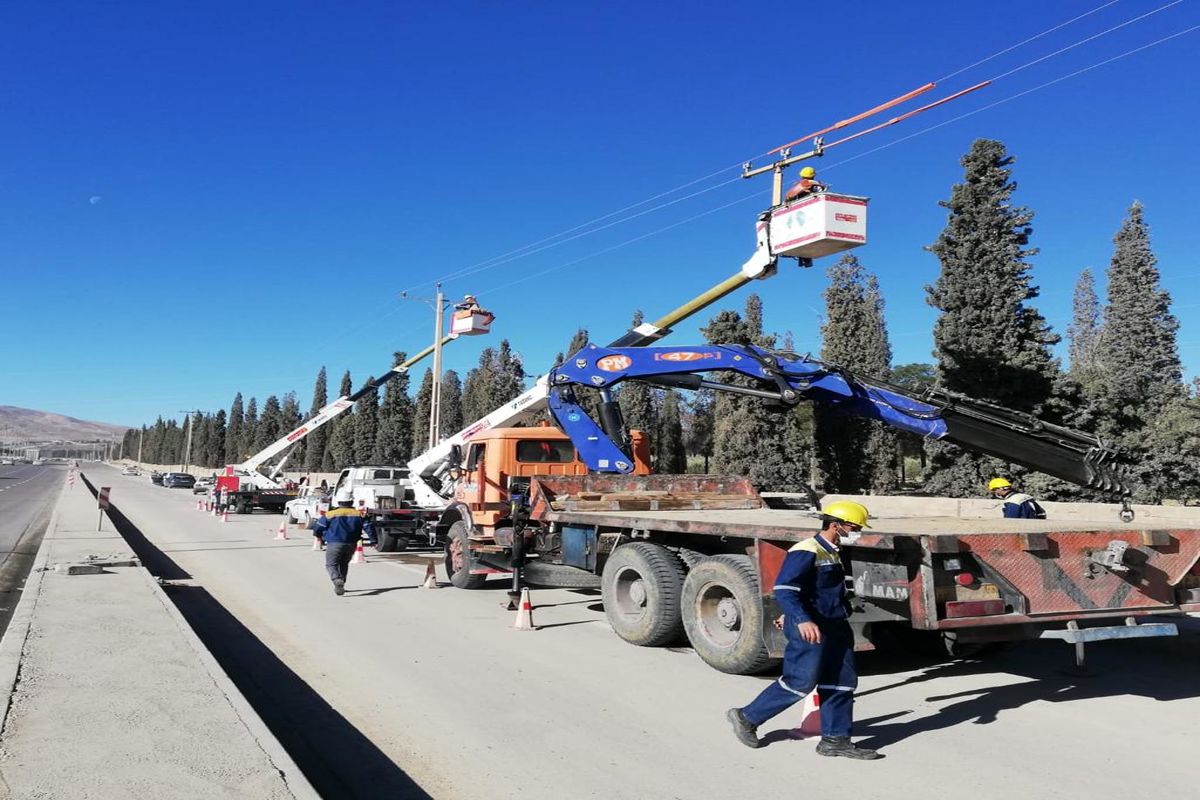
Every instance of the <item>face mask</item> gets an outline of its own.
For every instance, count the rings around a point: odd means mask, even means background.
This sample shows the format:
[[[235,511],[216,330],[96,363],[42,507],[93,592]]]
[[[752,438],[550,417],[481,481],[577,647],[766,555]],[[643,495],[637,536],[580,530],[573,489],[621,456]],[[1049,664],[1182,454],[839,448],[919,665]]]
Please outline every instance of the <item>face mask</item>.
[[[839,546],[844,545],[850,545],[856,543],[861,537],[861,531],[844,531],[839,535],[840,542]]]

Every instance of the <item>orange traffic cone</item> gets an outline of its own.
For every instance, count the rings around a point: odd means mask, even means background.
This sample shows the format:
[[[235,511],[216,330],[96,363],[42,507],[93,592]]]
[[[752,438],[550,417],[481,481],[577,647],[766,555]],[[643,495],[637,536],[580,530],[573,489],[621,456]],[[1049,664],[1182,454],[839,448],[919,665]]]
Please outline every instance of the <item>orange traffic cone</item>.
[[[800,738],[817,736],[821,736],[820,698],[816,688],[802,700],[801,724],[792,731]]]
[[[321,551],[321,540],[318,536],[313,536],[312,539],[313,540],[311,549],[314,551]]]
[[[281,523],[278,529],[277,533],[276,540],[287,540],[287,526],[286,517]]]
[[[227,508],[222,511],[221,518],[222,523],[228,523],[228,512]]]
[[[201,499],[197,499],[196,504],[196,510],[199,511],[203,511],[203,500]]]
[[[431,561],[427,566],[427,568],[423,582],[419,588],[430,589],[435,589],[440,588],[437,580],[434,566]]]
[[[532,619],[532,608],[530,596],[528,588],[522,588],[520,597],[520,601],[513,627],[514,630],[537,630]]]
[[[353,563],[358,564],[362,564],[366,563],[365,554],[361,537],[357,543],[355,554],[353,559]]]

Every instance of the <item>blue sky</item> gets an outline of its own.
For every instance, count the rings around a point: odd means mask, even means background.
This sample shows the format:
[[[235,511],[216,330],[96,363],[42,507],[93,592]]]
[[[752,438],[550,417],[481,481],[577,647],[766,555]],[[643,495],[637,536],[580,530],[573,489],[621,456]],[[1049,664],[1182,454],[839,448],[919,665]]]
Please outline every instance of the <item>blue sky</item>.
[[[319,367],[361,379],[388,366],[392,350],[416,351],[432,340],[432,312],[398,293],[429,294],[437,277],[472,271],[445,284],[450,295],[473,290],[498,316],[492,340],[462,340],[446,350],[447,366],[466,373],[486,343],[509,337],[532,373],[541,372],[581,325],[603,342],[620,334],[637,307],[651,319],[736,271],[753,249],[753,216],[769,203],[769,180],[736,181],[740,163],[796,137],[942,77],[930,99],[1004,74],[981,92],[829,152],[816,167],[835,190],[871,197],[871,244],[856,252],[881,281],[897,363],[929,359],[933,313],[923,296],[939,265],[925,250],[946,220],[938,202],[961,175],[959,159],[976,137],[999,138],[1016,157],[1017,201],[1034,209],[1036,306],[1065,335],[1074,281],[1085,265],[1102,274],[1111,254],[1111,239],[1133,199],[1144,202],[1163,279],[1181,322],[1181,355],[1192,376],[1200,363],[1200,227],[1194,221],[1200,166],[1194,147],[1200,107],[1194,88],[1200,30],[1088,70],[1091,66],[1200,24],[1196,2],[860,2],[851,15],[837,5],[700,3],[160,3],[142,2],[6,4],[1,10],[0,88],[0,271],[5,277],[0,402],[132,426],[188,408],[226,408],[236,391],[260,397],[295,390],[306,408]],[[798,350],[817,349],[825,261],[805,272],[786,261],[779,276],[761,284],[768,328],[793,331]],[[507,260],[496,258],[707,175],[714,177],[601,222],[618,224]],[[1085,13],[1084,18],[976,66],[977,62]],[[696,325],[684,325],[673,341],[696,341]],[[744,290],[721,307],[740,306]]]

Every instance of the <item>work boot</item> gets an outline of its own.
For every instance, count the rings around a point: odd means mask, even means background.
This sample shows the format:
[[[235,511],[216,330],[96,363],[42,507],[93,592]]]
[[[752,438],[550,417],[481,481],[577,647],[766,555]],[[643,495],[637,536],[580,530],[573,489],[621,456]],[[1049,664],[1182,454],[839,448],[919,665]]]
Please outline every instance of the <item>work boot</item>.
[[[743,744],[751,748],[759,748],[761,743],[756,734],[757,726],[750,723],[739,708],[732,708],[727,711],[726,716],[732,725],[735,736]]]
[[[333,582],[335,594],[341,597],[344,593],[344,587],[345,581],[340,579],[335,579]]]
[[[848,736],[829,737],[823,736],[816,746],[816,752],[821,755],[833,757],[839,756],[861,760],[875,760],[883,757],[877,751],[858,747],[851,742]]]

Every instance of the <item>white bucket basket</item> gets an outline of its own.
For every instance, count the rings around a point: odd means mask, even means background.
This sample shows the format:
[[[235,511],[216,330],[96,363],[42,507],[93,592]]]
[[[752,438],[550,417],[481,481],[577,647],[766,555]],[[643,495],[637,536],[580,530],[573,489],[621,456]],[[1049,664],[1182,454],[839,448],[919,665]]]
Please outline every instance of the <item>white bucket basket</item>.
[[[484,312],[456,311],[453,316],[451,322],[451,333],[464,336],[487,334],[494,319],[494,315]]]
[[[760,222],[759,227],[769,224],[769,240],[772,255],[814,259],[861,246],[867,242],[867,198],[827,193],[821,193],[800,198],[793,202],[776,207],[770,213],[769,223]]]

